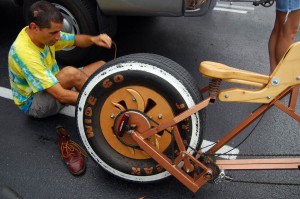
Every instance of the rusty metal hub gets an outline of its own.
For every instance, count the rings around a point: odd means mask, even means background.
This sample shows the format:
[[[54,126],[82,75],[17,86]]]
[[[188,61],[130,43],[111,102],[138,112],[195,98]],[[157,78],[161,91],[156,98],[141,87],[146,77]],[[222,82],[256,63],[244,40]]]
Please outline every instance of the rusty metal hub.
[[[137,130],[138,132],[142,132],[150,128],[151,126],[150,121],[149,121],[147,116],[140,112],[135,110],[127,110],[122,112],[116,117],[114,125],[114,133],[121,143],[122,142],[124,145],[135,148],[139,148],[138,144],[134,141],[130,135],[130,131],[133,130]]]

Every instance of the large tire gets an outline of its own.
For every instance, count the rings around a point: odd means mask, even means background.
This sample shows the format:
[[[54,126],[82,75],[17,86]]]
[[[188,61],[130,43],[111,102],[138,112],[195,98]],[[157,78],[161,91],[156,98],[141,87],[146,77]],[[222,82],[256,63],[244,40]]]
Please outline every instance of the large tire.
[[[60,11],[64,17],[64,22],[63,31],[70,33],[79,34],[83,34],[96,35],[100,33],[106,33],[113,37],[116,31],[116,20],[114,16],[104,16],[100,9],[97,7],[96,0],[49,0],[49,2],[53,3]],[[59,63],[63,65],[71,65],[80,67],[87,64],[93,60],[97,54],[97,50],[95,50],[95,46],[87,48],[80,48],[74,47],[70,48],[57,52],[56,56]],[[28,23],[28,18],[27,14],[30,7],[36,0],[24,0],[23,13],[24,11],[25,22]],[[97,49],[99,50],[99,46]]]
[[[107,63],[88,79],[81,92],[76,109],[76,116],[79,132],[84,145],[91,156],[98,163],[107,171],[123,179],[138,182],[150,182],[162,180],[169,176],[168,172],[164,170],[151,158],[143,151],[136,144],[128,134],[121,138],[116,134],[116,130],[124,113],[133,114],[144,121],[137,125],[137,130],[142,132],[151,126],[155,126],[171,119],[176,115],[194,105],[202,99],[197,88],[196,83],[187,71],[176,63],[164,57],[151,54],[134,54],[119,58]],[[204,126],[204,118],[205,114],[203,110],[178,124],[179,131],[185,143],[190,147],[187,152],[194,153],[192,149],[198,149],[202,142],[202,137]],[[171,158],[175,151],[172,145],[172,138],[170,134],[170,128],[149,139],[158,149]]]

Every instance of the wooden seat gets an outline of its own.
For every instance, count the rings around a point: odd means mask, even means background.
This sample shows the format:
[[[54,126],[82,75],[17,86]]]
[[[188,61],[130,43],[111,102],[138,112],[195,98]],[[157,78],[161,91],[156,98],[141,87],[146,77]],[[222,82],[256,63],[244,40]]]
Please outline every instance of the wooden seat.
[[[232,82],[239,83],[261,87],[258,89],[253,89],[233,88],[222,90],[220,91],[218,96],[221,101],[233,102],[242,102],[265,103],[269,103],[276,97],[285,90],[292,86],[300,84],[300,41],[291,45],[279,63],[274,71],[270,76],[234,68],[218,63],[205,61],[201,63],[199,69],[202,74],[211,78],[216,78]]]
[[[269,76],[244,70],[236,69],[220,63],[208,61],[203,61],[205,62],[201,62],[199,71],[204,75],[213,78],[223,79],[221,80],[232,82],[244,84],[261,87],[266,85],[268,82],[270,78]]]

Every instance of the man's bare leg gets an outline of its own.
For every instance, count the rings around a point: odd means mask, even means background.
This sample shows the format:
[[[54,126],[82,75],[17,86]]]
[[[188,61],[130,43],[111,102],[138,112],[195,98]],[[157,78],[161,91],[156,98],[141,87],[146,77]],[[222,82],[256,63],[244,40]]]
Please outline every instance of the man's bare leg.
[[[275,25],[270,37],[269,44],[270,66],[270,72],[273,72],[279,62],[280,61],[287,50],[293,43],[298,30],[300,18],[300,10],[289,12],[288,17],[286,12],[276,11],[276,18]]]
[[[77,68],[71,66],[67,66],[60,70],[56,76],[62,87],[66,89],[72,89],[74,86],[78,92],[79,92],[88,78],[87,74],[81,70],[80,70]]]
[[[276,45],[276,59],[277,63],[279,62],[289,47],[293,44],[294,40],[295,37],[298,31],[299,24],[300,18],[300,10],[295,10],[297,11],[292,11],[288,16],[287,21],[285,21],[286,17],[286,13],[282,12],[279,12],[280,31],[278,37]]]
[[[268,46],[269,53],[270,69],[270,74],[272,73],[277,65],[276,57],[275,52],[276,44],[279,32],[279,23],[278,18],[276,13],[276,17],[273,29],[270,36]]]
[[[83,67],[83,71],[88,77],[92,75],[95,71],[105,64],[107,62],[105,62],[101,60],[100,61],[96,61],[96,62],[90,64]]]
[[[71,88],[75,87],[77,91],[80,91],[88,78],[92,74],[106,62],[102,61],[97,61],[82,68],[84,69],[81,70],[79,69],[71,66],[67,66],[60,70],[56,76],[62,87],[66,89],[73,89]]]

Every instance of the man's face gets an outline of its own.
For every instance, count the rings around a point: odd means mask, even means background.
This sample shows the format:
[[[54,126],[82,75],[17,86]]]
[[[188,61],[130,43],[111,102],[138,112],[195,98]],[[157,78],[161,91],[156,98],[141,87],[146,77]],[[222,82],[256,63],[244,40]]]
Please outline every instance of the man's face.
[[[53,46],[59,39],[60,41],[60,31],[62,30],[63,24],[64,23],[57,23],[51,22],[50,28],[41,28],[35,24],[34,28],[35,30],[36,35],[35,33],[36,38],[35,39],[38,44],[38,46],[42,47],[45,45]]]
[[[46,45],[52,46],[53,45],[59,40],[60,40],[60,31],[62,30],[63,24],[61,23],[57,23],[51,22],[51,24],[50,28],[46,28],[40,29],[40,38],[41,42],[42,42]]]

